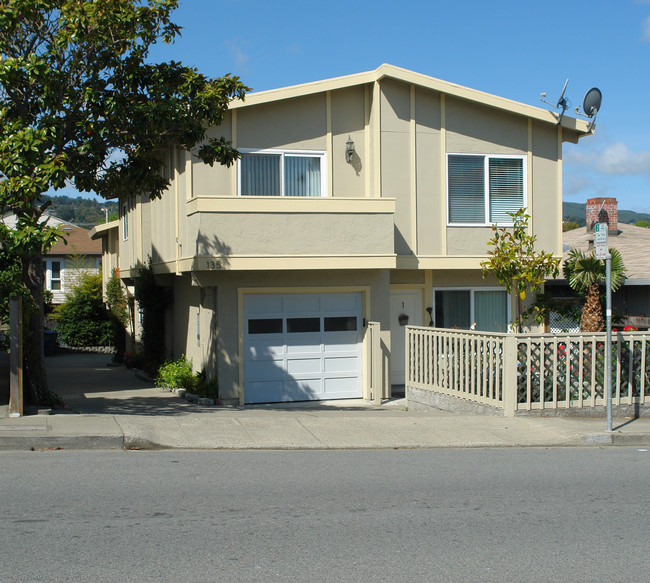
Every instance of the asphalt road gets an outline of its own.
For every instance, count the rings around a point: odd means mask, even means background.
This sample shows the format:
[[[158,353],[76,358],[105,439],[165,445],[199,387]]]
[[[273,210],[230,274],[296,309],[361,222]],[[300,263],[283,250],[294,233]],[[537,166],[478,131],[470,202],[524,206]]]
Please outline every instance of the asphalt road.
[[[0,488],[4,508],[0,514],[1,582],[81,581],[358,582],[373,581],[516,582],[640,582],[648,579],[647,553],[650,546],[649,490],[650,452],[638,449],[583,449],[192,452],[78,452],[54,451],[0,454]]]

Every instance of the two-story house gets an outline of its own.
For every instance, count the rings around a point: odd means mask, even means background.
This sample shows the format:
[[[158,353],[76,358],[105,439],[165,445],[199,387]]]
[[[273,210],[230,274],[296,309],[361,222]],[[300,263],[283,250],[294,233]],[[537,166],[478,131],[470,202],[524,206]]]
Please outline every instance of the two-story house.
[[[511,318],[511,298],[492,280],[482,278],[480,262],[486,258],[492,224],[508,225],[510,212],[526,206],[539,247],[562,256],[562,144],[589,134],[587,123],[564,116],[559,126],[554,113],[385,64],[374,71],[247,95],[246,100],[232,103],[226,120],[208,134],[230,140],[243,155],[232,168],[205,165],[187,153],[169,150],[167,168],[172,185],[160,200],[121,200],[121,223],[104,226],[96,234],[118,245],[120,276],[130,285],[150,255],[160,283],[174,289],[174,303],[168,315],[167,345],[174,358],[185,353],[196,367],[218,377],[222,400],[243,403],[368,397],[368,351],[364,341],[369,320],[381,323],[386,385],[403,383],[405,365],[404,328],[405,324],[504,330]]]

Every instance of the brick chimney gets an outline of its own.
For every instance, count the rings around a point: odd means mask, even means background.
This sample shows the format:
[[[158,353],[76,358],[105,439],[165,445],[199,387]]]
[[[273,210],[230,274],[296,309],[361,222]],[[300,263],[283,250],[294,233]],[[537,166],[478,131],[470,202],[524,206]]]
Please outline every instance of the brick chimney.
[[[600,222],[604,222],[608,224],[608,233],[611,235],[618,235],[618,217],[617,202],[616,198],[602,197],[597,198],[591,198],[586,201],[586,224],[588,232],[593,232],[596,224]]]

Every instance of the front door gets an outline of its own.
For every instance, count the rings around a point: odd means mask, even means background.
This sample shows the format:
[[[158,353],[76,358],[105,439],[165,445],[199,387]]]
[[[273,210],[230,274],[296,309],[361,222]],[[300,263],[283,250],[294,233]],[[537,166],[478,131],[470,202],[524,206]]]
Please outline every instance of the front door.
[[[405,385],[405,325],[421,326],[423,313],[422,290],[397,290],[390,293],[390,301],[391,361],[391,385]]]

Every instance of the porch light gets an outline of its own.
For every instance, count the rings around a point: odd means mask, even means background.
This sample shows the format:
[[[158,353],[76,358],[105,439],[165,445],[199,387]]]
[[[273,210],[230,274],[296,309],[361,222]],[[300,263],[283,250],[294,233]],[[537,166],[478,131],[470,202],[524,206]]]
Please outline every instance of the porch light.
[[[345,156],[347,164],[348,163],[350,163],[355,150],[353,141],[349,135],[348,139],[346,142]]]

